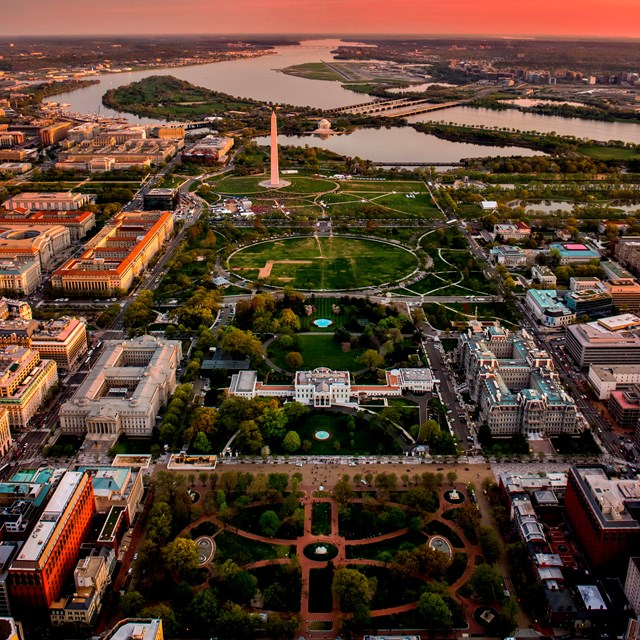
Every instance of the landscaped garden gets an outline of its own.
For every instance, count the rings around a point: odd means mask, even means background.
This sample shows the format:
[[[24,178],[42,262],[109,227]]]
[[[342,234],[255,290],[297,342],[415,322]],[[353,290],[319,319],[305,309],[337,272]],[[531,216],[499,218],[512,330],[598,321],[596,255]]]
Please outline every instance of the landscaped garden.
[[[330,237],[306,237],[283,239],[263,242],[243,248],[231,255],[228,261],[229,270],[249,280],[259,280],[282,286],[288,285],[302,290],[346,290],[374,286],[399,280],[413,272],[418,267],[418,260],[412,252],[400,246],[384,242],[364,239],[334,236]]]
[[[474,611],[484,602],[497,609],[500,629],[511,630],[513,618],[499,613],[498,594],[487,600],[501,585],[501,577],[491,565],[482,563],[483,552],[487,562],[494,562],[497,556],[473,506],[466,499],[450,523],[442,519],[448,506],[442,495],[454,485],[454,475],[448,474],[451,484],[443,487],[444,476],[427,472],[404,477],[400,491],[395,473],[368,474],[364,491],[359,475],[344,475],[331,490],[331,501],[310,498],[307,488],[300,492],[302,475],[240,473],[234,470],[219,474],[201,475],[196,505],[192,505],[183,476],[160,473],[156,480],[156,495],[136,569],[135,587],[122,597],[120,605],[125,615],[161,617],[170,634],[188,629],[225,638],[249,638],[261,635],[289,638],[315,630],[347,635],[394,621],[398,628],[481,631],[482,627],[462,613]],[[215,550],[204,565],[196,540],[202,540],[205,535]],[[471,542],[465,532],[471,526],[483,545]],[[434,541],[455,548],[455,554],[443,553]],[[332,508],[338,513],[339,530],[331,518]],[[280,541],[283,534],[292,541],[288,545]],[[305,519],[311,518],[311,528],[304,528]],[[463,485],[457,484],[456,491],[464,492]]]

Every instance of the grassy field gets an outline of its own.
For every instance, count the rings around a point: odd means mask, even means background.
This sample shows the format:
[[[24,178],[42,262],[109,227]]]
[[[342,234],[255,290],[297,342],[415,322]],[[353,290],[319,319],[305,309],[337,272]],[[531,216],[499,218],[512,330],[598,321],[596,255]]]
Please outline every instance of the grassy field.
[[[336,81],[345,80],[343,76],[332,69],[322,62],[316,63],[306,63],[285,68],[282,72],[292,75],[309,79],[318,80]]]
[[[326,192],[335,188],[336,183],[328,180],[302,176],[287,176],[286,180],[292,184],[279,190],[268,190],[260,186],[260,182],[269,179],[264,175],[258,176],[231,176],[225,177],[220,180],[210,180],[208,182],[215,190],[226,194],[237,195],[268,194],[275,197],[279,194],[313,194]]]
[[[355,360],[362,354],[362,349],[352,349],[348,352],[343,352],[339,344],[333,341],[333,334],[320,334],[299,335],[300,351],[303,358],[305,369],[313,369],[318,367],[325,366],[340,370],[357,371],[363,369],[362,365]],[[269,350],[269,356],[275,364],[288,370],[285,360],[286,352],[277,349]]]
[[[290,285],[296,288],[310,290],[335,290],[368,287],[396,281],[411,273],[419,263],[414,255],[400,247],[369,240],[338,237],[310,237],[286,239],[249,246],[234,254],[229,261],[230,269],[247,278],[254,278],[255,270],[265,268],[268,261],[274,261],[270,270],[265,270],[260,277],[273,285]]]
[[[596,160],[600,160],[604,161],[609,160],[619,160],[624,161],[636,159],[640,159],[640,154],[637,150],[630,148],[607,147],[596,145],[583,145],[578,147],[578,152],[591,158]]]

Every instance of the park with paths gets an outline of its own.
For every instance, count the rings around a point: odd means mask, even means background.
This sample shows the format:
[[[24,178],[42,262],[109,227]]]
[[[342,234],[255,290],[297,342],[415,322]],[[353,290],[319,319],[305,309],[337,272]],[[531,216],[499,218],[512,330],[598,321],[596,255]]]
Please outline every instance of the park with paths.
[[[332,638],[367,625],[380,629],[428,630],[436,634],[455,628],[470,633],[486,633],[491,616],[497,616],[503,592],[488,600],[475,593],[470,585],[477,567],[485,563],[478,533],[480,517],[470,526],[467,520],[455,516],[457,511],[477,512],[464,482],[457,482],[456,473],[448,473],[446,483],[442,474],[402,475],[402,487],[387,487],[382,480],[394,474],[381,472],[374,478],[368,473],[366,481],[358,474],[352,479],[344,475],[336,481],[331,492],[317,483],[324,471],[319,464],[298,477],[302,484],[294,486],[304,516],[297,529],[263,526],[264,514],[279,507],[267,499],[243,505],[242,515],[214,513],[202,516],[187,526],[179,536],[190,537],[208,526],[215,530],[212,541],[218,540],[217,551],[234,550],[234,558],[242,571],[255,575],[263,594],[274,588],[263,581],[265,571],[276,581],[299,572],[299,602],[291,602],[289,612],[299,614],[299,634],[305,637]],[[340,576],[353,578],[354,574],[340,574],[343,569],[356,572],[372,587],[364,621],[353,622],[361,614],[336,583]],[[442,628],[423,614],[429,609],[423,603],[434,599],[445,604],[450,615]],[[259,594],[250,603],[252,612],[270,614]],[[212,573],[226,560],[227,556],[212,559]],[[293,572],[288,574],[273,572],[287,568]],[[486,610],[488,619],[480,617]]]

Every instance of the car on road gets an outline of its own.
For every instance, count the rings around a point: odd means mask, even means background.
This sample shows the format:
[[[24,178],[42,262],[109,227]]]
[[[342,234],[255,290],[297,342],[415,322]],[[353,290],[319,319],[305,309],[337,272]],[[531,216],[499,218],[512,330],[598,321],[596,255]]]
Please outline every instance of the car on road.
[[[138,558],[138,554],[139,556],[138,552],[136,552],[133,557],[133,559],[135,562]]]

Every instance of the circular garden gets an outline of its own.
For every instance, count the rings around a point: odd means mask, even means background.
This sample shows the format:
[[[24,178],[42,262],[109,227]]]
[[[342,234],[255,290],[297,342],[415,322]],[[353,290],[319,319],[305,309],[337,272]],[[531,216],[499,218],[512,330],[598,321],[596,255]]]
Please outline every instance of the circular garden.
[[[281,239],[257,243],[240,249],[228,258],[228,269],[247,280],[262,280],[274,286],[290,285],[301,290],[349,290],[376,286],[401,280],[417,269],[419,261],[412,251],[404,247],[384,241],[339,236],[321,237],[312,236]]]

